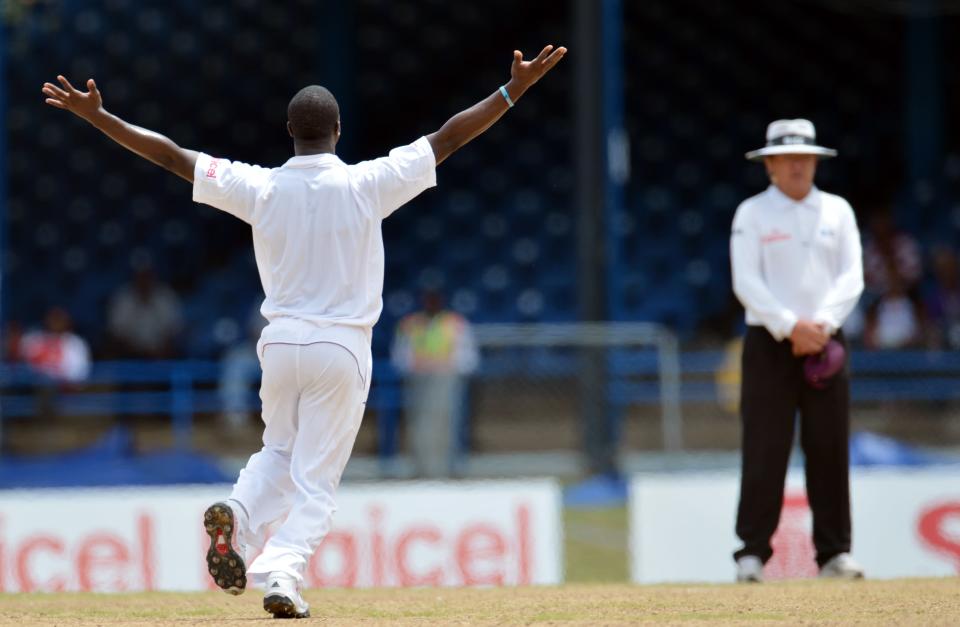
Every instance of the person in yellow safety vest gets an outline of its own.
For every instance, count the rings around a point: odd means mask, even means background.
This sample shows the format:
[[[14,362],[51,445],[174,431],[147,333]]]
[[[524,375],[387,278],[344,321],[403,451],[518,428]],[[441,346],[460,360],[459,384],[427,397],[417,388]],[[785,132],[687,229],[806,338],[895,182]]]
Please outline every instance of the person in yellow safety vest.
[[[470,324],[461,314],[445,309],[442,295],[435,291],[426,291],[422,297],[423,309],[405,316],[397,325],[391,355],[392,362],[404,379],[404,412],[406,423],[407,447],[412,456],[417,475],[424,478],[440,478],[450,476],[455,459],[457,427],[465,414],[464,400],[468,376],[476,370],[479,360]]]

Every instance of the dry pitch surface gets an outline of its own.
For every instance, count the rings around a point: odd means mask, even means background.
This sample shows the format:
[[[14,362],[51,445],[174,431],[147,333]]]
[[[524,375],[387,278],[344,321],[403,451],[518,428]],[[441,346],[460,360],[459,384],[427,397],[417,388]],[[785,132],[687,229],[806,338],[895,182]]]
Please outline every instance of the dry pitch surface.
[[[307,592],[314,618],[303,624],[348,625],[509,625],[556,624],[603,625],[632,624],[752,624],[960,625],[960,578],[947,579],[845,582],[802,581],[745,586],[705,585],[634,586],[615,584],[510,589],[320,590]],[[252,590],[237,599],[218,593],[144,593],[117,595],[71,594],[48,594],[0,595],[0,625],[249,625],[272,619],[261,608],[261,598]]]

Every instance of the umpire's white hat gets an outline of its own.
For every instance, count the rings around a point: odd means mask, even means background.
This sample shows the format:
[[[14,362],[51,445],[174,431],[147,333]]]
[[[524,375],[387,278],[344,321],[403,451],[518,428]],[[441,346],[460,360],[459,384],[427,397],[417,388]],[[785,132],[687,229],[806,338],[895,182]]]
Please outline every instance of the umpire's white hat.
[[[769,124],[766,135],[766,146],[746,153],[746,158],[751,161],[759,161],[766,156],[782,154],[811,154],[816,155],[820,158],[828,158],[837,156],[836,150],[816,145],[816,133],[814,125],[811,121],[804,119],[795,119],[791,120],[778,120]]]

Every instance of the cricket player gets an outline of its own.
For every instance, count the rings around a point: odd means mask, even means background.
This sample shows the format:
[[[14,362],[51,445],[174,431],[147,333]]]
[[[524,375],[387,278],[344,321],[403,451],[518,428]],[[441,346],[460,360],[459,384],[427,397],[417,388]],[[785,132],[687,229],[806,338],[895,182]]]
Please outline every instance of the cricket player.
[[[338,101],[321,86],[306,86],[289,101],[287,125],[295,155],[277,169],[254,166],[184,149],[165,136],[128,123],[106,111],[94,80],[87,80],[87,92],[76,89],[63,75],[41,87],[47,104],[74,113],[129,150],[192,183],[194,200],[224,210],[251,225],[258,270],[266,297],[260,311],[268,321],[257,346],[263,371],[261,391],[264,447],[250,458],[226,501],[213,504],[205,513],[205,528],[211,539],[206,565],[218,586],[233,594],[241,594],[249,578],[265,587],[264,608],[278,618],[310,616],[301,591],[305,566],[329,530],[335,507],[335,493],[358,431],[370,385],[372,328],[381,314],[384,261],[381,221],[421,192],[436,185],[435,166],[494,124],[525,92],[564,57],[566,48],[547,46],[533,60],[525,61],[520,51],[514,51],[510,80],[483,100],[449,119],[438,131],[391,151],[389,156],[353,165],[344,164],[334,153],[341,131]],[[266,543],[264,532],[274,522],[280,525]],[[248,555],[262,549],[258,557],[247,567]]]

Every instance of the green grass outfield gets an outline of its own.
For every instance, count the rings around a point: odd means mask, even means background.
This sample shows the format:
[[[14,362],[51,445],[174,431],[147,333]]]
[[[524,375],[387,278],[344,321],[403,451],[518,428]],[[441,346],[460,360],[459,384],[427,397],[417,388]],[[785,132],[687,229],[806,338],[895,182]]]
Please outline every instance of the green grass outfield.
[[[940,579],[844,582],[814,580],[754,585],[687,585],[633,586],[626,584],[569,584],[565,586],[486,589],[430,589],[312,590],[305,595],[312,606],[313,622],[328,625],[503,625],[731,624],[960,625],[960,578]],[[261,620],[276,624],[261,608],[261,597],[253,590],[238,598],[219,593],[140,593],[105,595],[75,593],[0,595],[0,625],[250,625]]]
[[[564,508],[564,546],[565,580],[569,583],[609,583],[629,581],[629,558],[628,515],[626,507],[584,509]],[[733,574],[733,567],[731,562],[731,577]]]

